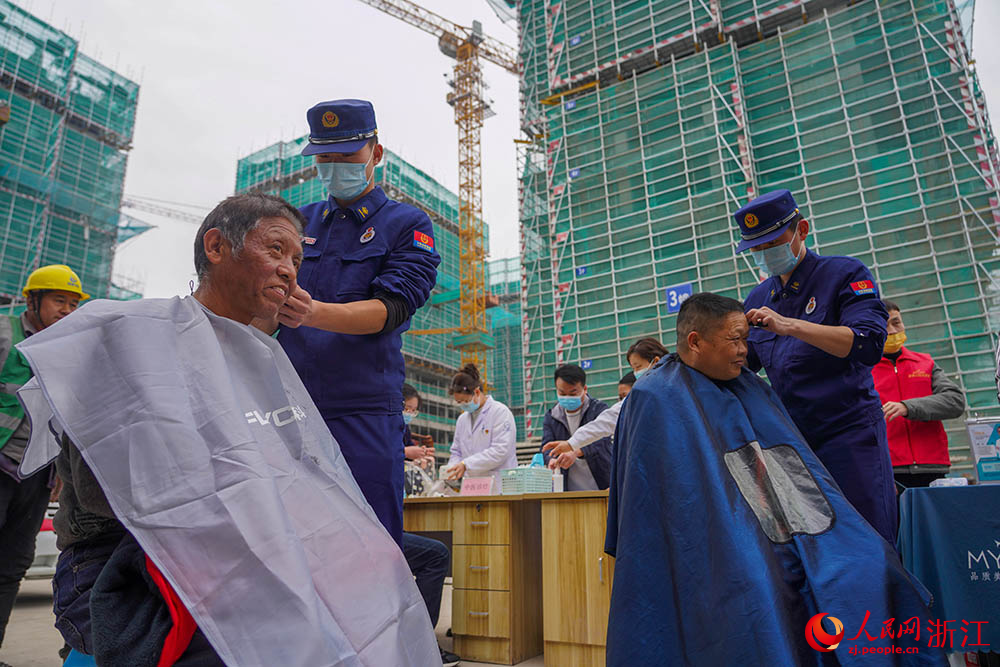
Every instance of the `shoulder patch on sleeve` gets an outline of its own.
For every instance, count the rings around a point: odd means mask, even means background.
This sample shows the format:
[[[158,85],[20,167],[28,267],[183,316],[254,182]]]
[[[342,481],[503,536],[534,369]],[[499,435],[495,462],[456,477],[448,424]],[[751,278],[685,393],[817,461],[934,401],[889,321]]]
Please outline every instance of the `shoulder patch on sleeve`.
[[[850,283],[850,286],[853,292],[857,295],[875,294],[876,292],[873,282],[868,280],[859,281]]]
[[[434,252],[434,238],[415,229],[413,239],[413,246],[429,252]]]

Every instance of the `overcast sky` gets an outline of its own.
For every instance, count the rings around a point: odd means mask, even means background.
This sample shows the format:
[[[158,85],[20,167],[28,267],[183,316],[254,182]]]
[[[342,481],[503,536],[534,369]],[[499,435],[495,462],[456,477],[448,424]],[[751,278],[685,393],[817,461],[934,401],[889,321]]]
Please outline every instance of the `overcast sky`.
[[[82,3],[51,0],[15,0],[19,4],[82,42],[82,51],[141,83],[134,139],[125,184],[125,193],[210,208],[234,190],[236,159],[279,140],[288,140],[306,134],[305,110],[319,100],[356,97],[374,102],[382,143],[450,188],[457,190],[457,131],[445,97],[449,89],[445,77],[453,62],[439,52],[434,38],[356,0],[254,0],[147,2],[128,0],[90,0]],[[494,259],[518,254],[516,166],[513,140],[518,134],[517,77],[488,63],[484,71],[497,115],[486,122],[483,134],[484,215],[490,229],[490,254]],[[115,273],[141,282],[146,296],[157,297],[186,293],[193,274],[191,264],[194,224],[129,212],[159,226],[119,248]],[[1000,25],[1000,1],[978,0],[973,54],[991,112],[1000,119],[1000,42],[991,35]],[[418,0],[426,7],[463,26],[480,19],[487,34],[516,46],[516,31],[498,20],[485,0]]]

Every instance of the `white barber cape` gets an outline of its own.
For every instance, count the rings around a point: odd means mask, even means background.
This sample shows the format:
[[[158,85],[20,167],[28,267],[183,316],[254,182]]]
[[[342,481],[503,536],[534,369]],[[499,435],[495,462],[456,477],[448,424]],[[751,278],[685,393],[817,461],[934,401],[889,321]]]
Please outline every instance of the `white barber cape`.
[[[336,443],[279,343],[255,329],[208,312],[193,297],[126,302],[96,301],[18,345],[36,376],[18,393],[32,420],[32,438],[20,469],[26,473],[52,460],[60,450],[50,431],[65,431],[96,476],[116,514],[169,581],[227,666],[427,666],[441,663],[427,611],[402,554],[363,497]]]

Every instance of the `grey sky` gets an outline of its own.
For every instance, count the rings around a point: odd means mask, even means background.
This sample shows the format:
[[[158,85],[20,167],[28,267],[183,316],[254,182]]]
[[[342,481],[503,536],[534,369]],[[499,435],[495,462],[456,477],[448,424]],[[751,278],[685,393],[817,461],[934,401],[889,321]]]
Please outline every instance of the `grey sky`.
[[[435,38],[355,0],[228,1],[174,2],[15,0],[28,10],[82,41],[83,51],[141,82],[135,135],[126,178],[126,193],[211,207],[234,189],[236,159],[256,149],[306,133],[305,110],[317,101],[342,97],[367,98],[375,104],[382,142],[453,190],[457,188],[457,134],[451,109],[444,100],[452,62],[438,51]],[[517,135],[518,102],[516,77],[488,63],[484,69],[497,116],[487,121],[483,135],[484,211],[490,228],[491,258],[516,255],[518,247],[516,167],[513,140]],[[144,282],[144,294],[155,297],[186,293],[192,270],[193,225],[145,214],[133,214],[159,227],[125,244],[119,251],[115,273]],[[978,0],[973,54],[991,112],[1000,118],[1000,42],[990,34],[1000,26],[1000,1]],[[426,7],[464,26],[479,18],[486,33],[515,46],[516,33],[498,20],[484,0],[418,0]]]

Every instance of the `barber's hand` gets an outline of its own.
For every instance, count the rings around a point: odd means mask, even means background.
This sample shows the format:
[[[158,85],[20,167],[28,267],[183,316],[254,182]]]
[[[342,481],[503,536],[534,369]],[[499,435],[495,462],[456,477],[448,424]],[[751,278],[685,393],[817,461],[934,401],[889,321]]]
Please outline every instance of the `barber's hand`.
[[[767,307],[758,308],[750,309],[746,314],[747,321],[752,326],[760,326],[779,335],[790,335],[797,319],[785,317],[779,314]]]
[[[459,479],[463,477],[466,471],[466,466],[464,462],[460,462],[447,472],[445,476],[445,479],[450,481]]]
[[[279,311],[278,321],[281,325],[293,328],[301,326],[308,326],[316,305],[307,291],[297,285]]]
[[[555,457],[565,452],[571,451],[572,447],[568,441],[551,441],[544,444],[542,448],[542,452],[548,452],[550,457]]]
[[[908,407],[903,403],[890,401],[883,404],[883,410],[887,423],[897,417],[908,417]]]

